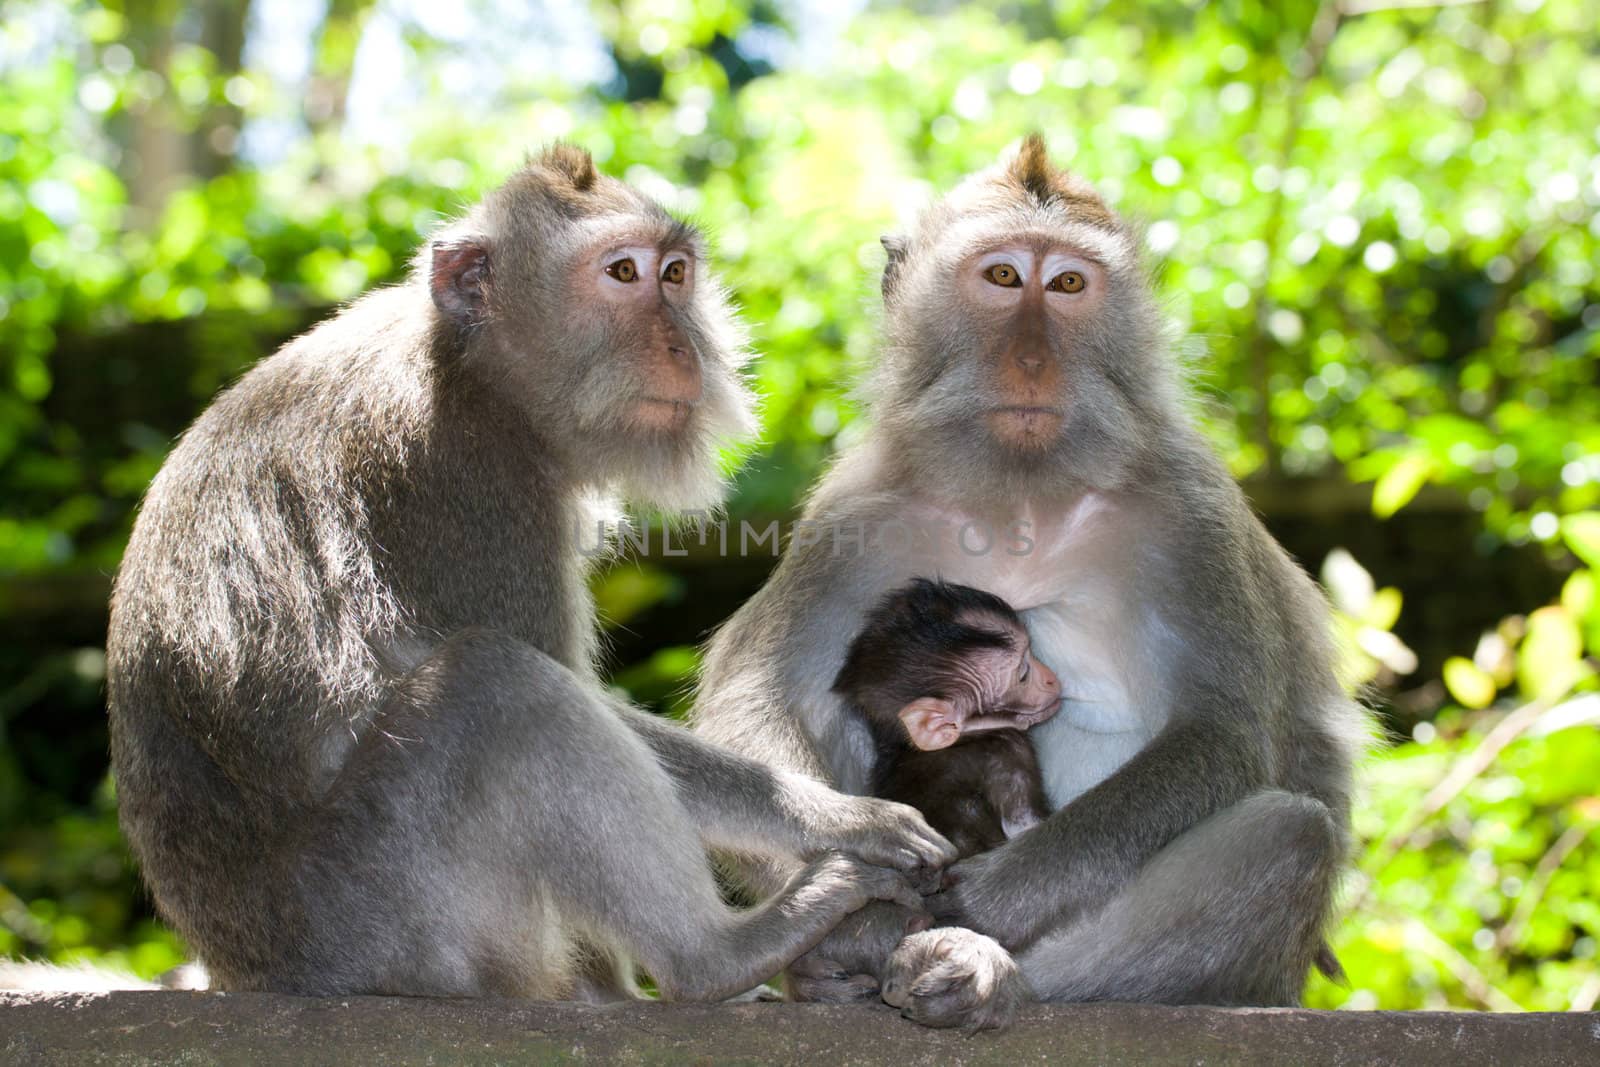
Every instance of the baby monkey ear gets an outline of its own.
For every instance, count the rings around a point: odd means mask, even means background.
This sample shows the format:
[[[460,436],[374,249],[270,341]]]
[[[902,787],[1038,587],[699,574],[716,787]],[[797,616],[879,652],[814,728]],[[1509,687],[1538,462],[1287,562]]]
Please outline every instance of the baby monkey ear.
[[[490,270],[490,257],[486,242],[481,238],[468,236],[436,240],[432,243],[429,282],[431,295],[435,306],[447,317],[458,324],[469,325],[483,318],[487,300]]]
[[[933,697],[922,697],[911,702],[899,711],[898,716],[906,730],[913,745],[923,751],[938,750],[952,746],[961,736],[961,719],[954,705],[949,701]]]

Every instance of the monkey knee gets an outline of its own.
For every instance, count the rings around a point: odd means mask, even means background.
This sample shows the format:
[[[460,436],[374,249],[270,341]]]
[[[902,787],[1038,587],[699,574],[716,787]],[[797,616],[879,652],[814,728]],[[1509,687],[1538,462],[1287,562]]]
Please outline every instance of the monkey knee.
[[[705,1002],[724,999],[728,994],[720,967],[712,960],[725,958],[719,953],[713,958],[709,953],[696,954],[686,949],[669,953],[664,959],[647,964],[647,969],[661,1000],[669,1002]]]
[[[1327,805],[1310,796],[1283,793],[1277,796],[1274,832],[1278,843],[1289,852],[1319,859],[1330,857],[1335,853],[1340,837],[1333,815]]]
[[[1273,790],[1258,793],[1239,802],[1232,813],[1241,822],[1240,847],[1247,853],[1272,865],[1287,868],[1286,873],[1298,878],[1331,878],[1339,867],[1343,837],[1332,813],[1327,805],[1312,796]]]

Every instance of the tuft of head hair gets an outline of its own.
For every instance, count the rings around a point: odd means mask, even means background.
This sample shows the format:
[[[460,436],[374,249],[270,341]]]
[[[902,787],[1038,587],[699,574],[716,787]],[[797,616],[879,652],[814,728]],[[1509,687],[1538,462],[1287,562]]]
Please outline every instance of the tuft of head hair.
[[[551,172],[563,178],[579,191],[586,191],[597,181],[598,175],[592,157],[588,151],[576,145],[558,141],[548,146],[536,157],[529,161],[531,165]]]
[[[1075,216],[1109,228],[1116,228],[1117,218],[1088,181],[1053,164],[1042,136],[1036,132],[1025,137],[1014,155],[1001,171],[1000,180],[1017,192],[1043,206],[1058,204],[1070,208]]]
[[[1008,168],[1009,175],[1029,194],[1042,203],[1054,197],[1058,173],[1050,161],[1042,136],[1035,131],[1025,138]]]

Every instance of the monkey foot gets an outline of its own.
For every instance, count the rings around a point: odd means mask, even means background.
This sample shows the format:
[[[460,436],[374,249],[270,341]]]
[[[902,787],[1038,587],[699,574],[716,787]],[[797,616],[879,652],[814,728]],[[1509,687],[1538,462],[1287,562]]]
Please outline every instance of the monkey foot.
[[[1033,998],[1026,982],[1011,955],[994,939],[962,928],[942,928],[916,933],[906,938],[890,957],[883,983],[882,1000],[899,1009],[905,1017],[930,1027],[976,1030],[1005,1027],[1012,1021],[1020,1004]]]
[[[796,961],[788,972],[786,986],[789,1000],[797,1002],[837,1003],[861,1003],[877,1001],[879,994],[879,982],[872,974],[850,974],[839,964],[829,958],[812,955]]]

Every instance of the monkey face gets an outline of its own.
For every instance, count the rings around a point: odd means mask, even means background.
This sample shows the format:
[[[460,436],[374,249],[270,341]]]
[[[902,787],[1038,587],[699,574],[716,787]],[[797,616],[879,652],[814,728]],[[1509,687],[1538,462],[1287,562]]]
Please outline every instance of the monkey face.
[[[1099,261],[1044,234],[1024,243],[1011,240],[970,255],[956,267],[956,285],[972,317],[993,340],[982,357],[989,401],[981,417],[998,444],[1022,452],[1046,450],[1055,443],[1065,425],[1073,334],[1095,315],[1106,294],[1107,272]]]
[[[463,335],[463,365],[491,384],[496,394],[517,404],[579,479],[665,509],[704,506],[720,497],[719,446],[754,432],[753,402],[740,370],[750,357],[723,290],[706,269],[706,250],[701,236],[635,189],[598,173],[586,152],[557,145],[493,193],[455,232],[434,241],[432,281],[435,303]]]
[[[1009,648],[968,649],[942,668],[941,695],[920,695],[898,710],[898,717],[912,744],[922,750],[947,748],[966,734],[999,729],[1025,730],[1054,716],[1063,701],[1059,678],[1033,654],[1025,632],[1019,626],[1012,630],[1012,642],[1021,654]],[[976,625],[994,626],[1002,620],[973,620]]]
[[[910,237],[885,239],[890,258],[884,281],[889,343],[873,384],[879,421],[908,462],[948,480],[954,467],[965,484],[990,485],[1010,493],[1020,472],[1036,487],[1042,477],[1103,481],[1125,471],[1146,443],[1141,428],[1151,424],[1155,410],[1177,404],[1176,369],[1160,345],[1160,327],[1132,233],[1086,182],[1051,166],[1040,141],[1029,140],[1014,160],[970,178],[927,212]]]
[[[931,681],[934,691],[918,695],[894,711],[913,746],[927,751],[949,747],[966,735],[987,730],[1025,730],[1050,718],[1061,708],[1061,680],[1033,654],[1026,629],[1015,618],[967,612],[958,620],[961,625],[998,639],[992,643],[960,645],[957,641],[946,652],[945,661],[923,669],[925,683]]]
[[[670,228],[648,244],[628,229],[613,235],[602,234],[576,257],[571,279],[573,300],[592,309],[596,317],[608,319],[616,341],[615,361],[630,368],[631,387],[614,415],[619,431],[668,436],[685,433],[704,398],[704,360],[693,336],[694,293],[697,269],[697,249]]]
[[[1026,633],[1018,627],[1017,640],[1023,649],[1023,654],[1010,676],[1010,683],[994,704],[990,716],[1008,721],[999,724],[1025,729],[1051,718],[1059,709],[1063,699],[1061,685],[1058,676],[1034,655]],[[975,728],[969,720],[968,729]]]

